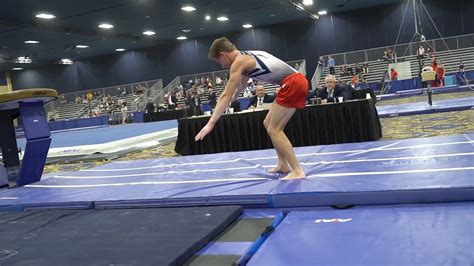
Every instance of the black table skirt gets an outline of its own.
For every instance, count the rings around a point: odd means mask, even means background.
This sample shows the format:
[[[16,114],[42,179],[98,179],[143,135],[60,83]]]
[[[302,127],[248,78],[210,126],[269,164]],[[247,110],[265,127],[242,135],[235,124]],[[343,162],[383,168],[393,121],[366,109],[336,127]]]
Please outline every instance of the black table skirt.
[[[382,135],[381,126],[373,100],[353,100],[343,103],[309,106],[302,110],[298,110],[286,126],[285,132],[294,147],[369,141],[378,140]],[[273,147],[270,139],[263,125],[263,121],[268,111],[257,111],[248,113],[223,115],[212,132],[202,141],[195,142],[194,137],[208,121],[210,117],[183,118],[178,121],[178,137],[175,148],[176,152],[182,155],[189,155],[236,151],[243,151],[263,149],[268,149]]]
[[[182,109],[178,110],[172,110],[159,112],[149,113],[144,115],[144,122],[152,122],[169,120],[180,119],[178,118],[188,117],[188,109]]]

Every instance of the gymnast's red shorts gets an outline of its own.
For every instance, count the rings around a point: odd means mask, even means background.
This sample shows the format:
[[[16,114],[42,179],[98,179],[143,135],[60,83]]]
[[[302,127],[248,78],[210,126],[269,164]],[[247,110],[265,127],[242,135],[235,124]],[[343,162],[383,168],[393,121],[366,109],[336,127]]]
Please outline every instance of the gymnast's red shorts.
[[[298,72],[288,76],[283,80],[281,84],[281,88],[278,93],[276,99],[276,104],[289,108],[294,108],[303,109],[305,106],[305,102],[308,95],[308,82],[306,79],[301,73]]]

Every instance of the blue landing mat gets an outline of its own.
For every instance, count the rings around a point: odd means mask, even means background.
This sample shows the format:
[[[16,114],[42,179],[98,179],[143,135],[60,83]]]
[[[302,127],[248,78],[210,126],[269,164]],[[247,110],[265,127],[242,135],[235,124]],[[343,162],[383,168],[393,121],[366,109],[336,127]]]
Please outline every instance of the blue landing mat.
[[[178,157],[173,158],[110,163],[99,167],[68,173],[64,173],[25,187],[0,192],[0,209],[18,209],[48,207],[99,208],[137,206],[193,206],[235,204],[256,207],[291,207],[324,206],[342,204],[368,205],[461,201],[474,201],[474,133],[456,136],[345,144],[296,148],[296,153],[307,175],[306,179],[283,181],[278,180],[278,175],[269,174],[266,170],[274,166],[276,159],[275,151],[271,150]]]
[[[458,99],[436,100],[435,96],[433,96],[433,105],[429,106],[428,102],[421,102],[405,104],[382,106],[378,106],[377,109],[380,118],[388,117],[405,116],[413,115],[433,113],[442,112],[459,111],[466,110],[470,109],[474,107],[474,97],[462,98]]]
[[[177,128],[177,120],[170,120],[168,121],[163,121],[148,123],[131,124],[125,125],[105,127],[73,131],[59,132],[53,134],[52,139],[51,148],[67,147],[85,145],[100,144],[125,139],[168,129]],[[27,140],[23,138],[17,140],[18,146],[24,149]]]
[[[431,204],[412,206],[371,207],[337,210],[301,211],[290,212],[288,215],[252,258],[247,265],[251,266],[256,265],[296,265],[300,266],[311,265],[443,265],[474,265],[474,225],[474,203],[453,203],[451,204]]]

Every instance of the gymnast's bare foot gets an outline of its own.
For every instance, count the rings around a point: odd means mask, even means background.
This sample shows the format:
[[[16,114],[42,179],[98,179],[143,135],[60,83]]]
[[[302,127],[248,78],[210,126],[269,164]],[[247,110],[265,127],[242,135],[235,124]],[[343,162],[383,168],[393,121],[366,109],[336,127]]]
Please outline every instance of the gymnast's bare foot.
[[[282,178],[279,179],[281,180],[286,180],[301,179],[305,178],[305,173],[302,171],[293,171],[289,173],[289,174]]]
[[[288,167],[290,166],[285,166],[277,165],[277,166],[270,170],[267,171],[270,173],[288,173],[292,170]]]

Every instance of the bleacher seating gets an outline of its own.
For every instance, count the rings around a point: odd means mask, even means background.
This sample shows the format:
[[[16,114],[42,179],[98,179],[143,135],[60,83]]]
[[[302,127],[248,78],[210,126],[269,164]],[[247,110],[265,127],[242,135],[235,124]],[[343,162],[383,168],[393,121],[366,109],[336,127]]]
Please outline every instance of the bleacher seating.
[[[443,65],[447,75],[454,74],[458,69],[462,58],[466,71],[474,69],[474,47],[470,48],[458,49],[457,50],[441,51],[436,53],[436,60]],[[381,60],[377,61],[372,61],[368,62],[369,66],[369,74],[363,75],[368,83],[378,83],[382,81],[384,73],[384,71],[389,69],[389,63],[386,61]],[[414,55],[411,56],[403,57],[398,59],[406,62],[411,60],[411,68],[412,78],[417,76],[418,72],[418,58]],[[351,76],[340,77],[340,72],[339,72],[341,65],[337,65],[335,69],[337,78],[346,83],[351,83]],[[324,66],[323,74],[318,82],[319,86],[324,86],[324,77],[329,74],[329,69]],[[429,67],[431,60],[427,55],[423,60],[424,65]]]

